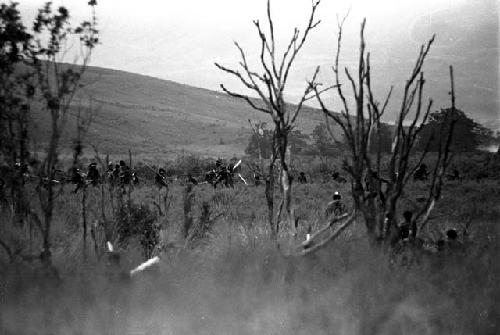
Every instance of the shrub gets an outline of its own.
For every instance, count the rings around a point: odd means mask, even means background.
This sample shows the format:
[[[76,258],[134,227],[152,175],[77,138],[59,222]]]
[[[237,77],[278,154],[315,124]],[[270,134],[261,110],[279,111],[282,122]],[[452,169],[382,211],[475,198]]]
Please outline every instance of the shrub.
[[[118,242],[121,247],[126,248],[131,238],[138,238],[143,250],[144,259],[149,259],[151,256],[154,249],[159,242],[159,232],[160,228],[157,222],[157,213],[144,204],[138,205],[131,203],[130,206],[122,206],[119,210],[116,218],[118,221]]]

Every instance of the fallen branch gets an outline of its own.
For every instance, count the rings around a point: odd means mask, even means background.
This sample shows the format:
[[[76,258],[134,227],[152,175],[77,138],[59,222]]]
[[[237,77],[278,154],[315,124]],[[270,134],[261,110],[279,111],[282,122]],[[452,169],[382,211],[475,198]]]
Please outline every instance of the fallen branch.
[[[309,239],[301,243],[290,255],[293,256],[304,256],[311,253],[315,252],[324,247],[330,242],[334,240],[341,233],[352,223],[353,223],[356,216],[356,211],[354,210],[349,214],[347,213],[340,216],[335,217],[331,220],[330,220],[326,226],[317,232],[312,235]],[[344,221],[340,224],[334,226],[334,224],[341,221]]]

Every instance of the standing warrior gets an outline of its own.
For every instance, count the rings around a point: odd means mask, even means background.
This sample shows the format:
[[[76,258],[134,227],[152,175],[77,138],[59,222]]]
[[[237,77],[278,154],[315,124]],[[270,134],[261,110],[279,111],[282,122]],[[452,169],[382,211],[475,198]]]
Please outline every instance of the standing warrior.
[[[193,176],[192,175],[191,173],[188,173],[187,178],[189,183],[193,184],[194,185],[198,185],[198,183],[197,179]]]
[[[155,176],[155,182],[159,189],[160,189],[163,187],[168,187],[168,184],[166,178],[166,173],[165,169],[161,168],[159,168],[159,169]]]
[[[254,182],[255,186],[259,186],[261,183],[260,174],[256,172],[253,173]]]
[[[338,183],[346,183],[347,181],[343,176],[342,177],[338,171],[334,171],[331,176],[334,181]]]
[[[458,239],[458,233],[456,229],[452,228],[446,231],[446,246],[447,251],[453,253],[457,253],[464,252],[465,250],[464,246]]]
[[[119,169],[120,177],[120,183],[123,185],[127,185],[131,183],[131,177],[132,177],[131,173],[131,169],[126,164],[123,160],[120,160],[119,165],[120,171]]]
[[[86,184],[86,175],[76,167],[71,168],[71,183],[75,184],[76,188],[74,189],[73,193],[77,193],[79,189],[85,188]]]
[[[414,241],[416,237],[417,231],[416,221],[412,221],[413,214],[412,211],[407,210],[403,214],[403,220],[400,224],[399,227],[399,234],[400,240],[405,241],[409,240],[410,241]]]
[[[119,164],[115,164],[112,174],[112,178],[113,182],[114,185],[118,185],[120,182],[120,166]]]
[[[307,183],[307,179],[305,173],[302,171],[301,171],[298,178],[298,182],[301,184],[305,184]]]
[[[114,175],[113,177],[114,171],[114,166],[112,162],[108,162],[107,168],[105,172],[105,180],[111,184],[115,183],[114,182]]]
[[[97,163],[94,162],[90,164],[89,165],[88,167],[87,180],[91,182],[89,183],[94,186],[98,185],[100,181],[100,174],[97,168]]]
[[[345,212],[345,207],[341,200],[341,196],[338,191],[335,191],[334,195],[333,196],[333,201],[329,202],[325,211],[325,215],[329,216],[333,213],[335,216],[339,216]]]

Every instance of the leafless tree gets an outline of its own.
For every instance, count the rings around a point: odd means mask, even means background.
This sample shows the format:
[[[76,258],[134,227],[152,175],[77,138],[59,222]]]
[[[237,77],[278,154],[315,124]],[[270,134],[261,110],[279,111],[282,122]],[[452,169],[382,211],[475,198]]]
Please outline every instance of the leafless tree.
[[[285,102],[285,90],[291,68],[310,33],[321,22],[314,17],[321,0],[314,0],[308,20],[303,32],[295,28],[291,38],[281,57],[277,54],[274,25],[271,13],[270,0],[267,1],[267,20],[268,30],[267,32],[258,20],[253,21],[260,39],[260,69],[251,69],[247,61],[247,55],[236,41],[235,45],[241,56],[240,69],[233,69],[214,63],[218,68],[238,78],[248,90],[259,97],[261,101],[251,98],[247,95],[234,92],[221,85],[222,90],[232,96],[243,100],[256,110],[269,115],[272,119],[274,125],[273,134],[273,145],[272,156],[269,161],[268,168],[268,176],[266,180],[266,196],[269,215],[268,222],[270,226],[272,239],[277,239],[280,217],[283,210],[291,230],[295,235],[296,229],[296,223],[292,200],[292,187],[289,166],[290,158],[289,135],[296,123],[297,118],[305,102],[315,94],[317,70],[313,75],[297,105],[293,107]],[[274,216],[274,168],[278,158],[280,166],[280,187],[282,199],[277,214]]]
[[[402,100],[395,124],[391,152],[388,159],[389,163],[388,171],[383,171],[381,164],[381,151],[370,155],[372,132],[378,138],[381,120],[387,108],[393,88],[390,88],[382,103],[376,100],[373,93],[370,62],[370,53],[366,51],[364,34],[366,19],[362,21],[360,34],[359,58],[355,76],[348,68],[340,69],[339,62],[344,18],[337,23],[339,29],[335,61],[333,68],[336,91],[342,106],[340,113],[335,113],[327,107],[316,88],[316,97],[325,115],[342,129],[348,146],[349,156],[344,162],[344,166],[352,180],[352,194],[354,202],[354,212],[342,219],[349,219],[334,230],[344,229],[350,222],[361,216],[364,220],[369,238],[373,245],[390,246],[397,228],[397,212],[403,192],[413,174],[427,156],[427,149],[417,154],[414,150],[417,138],[429,115],[432,105],[432,98],[425,104],[423,98],[424,78],[423,65],[434,40],[434,36],[425,44],[421,46],[417,59],[409,77],[404,84]],[[434,162],[427,196],[424,205],[412,218],[412,223],[421,228],[428,221],[430,213],[440,197],[445,171],[451,160],[449,149],[453,132],[455,101],[453,70],[450,65],[452,112],[449,116],[451,125],[449,133],[441,133],[440,149]],[[301,252],[306,253],[310,250],[315,250],[339,234],[321,231],[301,247]],[[345,91],[346,85],[342,85],[340,75],[343,71],[352,90],[354,102],[349,104]],[[388,173],[388,178],[382,178],[383,173]],[[412,159],[412,154],[418,157]]]

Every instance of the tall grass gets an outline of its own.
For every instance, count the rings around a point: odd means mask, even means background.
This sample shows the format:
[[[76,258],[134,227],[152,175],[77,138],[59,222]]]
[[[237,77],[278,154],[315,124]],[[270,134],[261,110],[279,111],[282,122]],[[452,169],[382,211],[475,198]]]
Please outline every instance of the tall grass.
[[[450,182],[425,233],[436,238],[445,228],[468,226],[466,255],[427,255],[411,267],[391,265],[386,254],[372,250],[366,241],[362,223],[358,222],[327,248],[314,255],[301,258],[287,257],[280,251],[270,244],[263,188],[238,186],[234,189],[213,190],[208,184],[195,187],[191,212],[194,222],[208,221],[211,214],[219,213],[209,232],[201,237],[206,241],[192,248],[169,250],[162,254],[159,271],[153,274],[145,273],[127,280],[112,275],[105,263],[90,255],[88,262],[83,262],[81,240],[80,195],[67,192],[59,200],[54,230],[54,261],[61,274],[62,282],[48,281],[35,262],[3,263],[0,280],[0,334],[17,334],[284,334],[496,334],[500,329],[499,244],[500,182],[471,183]],[[324,209],[335,189],[347,194],[348,185],[328,183],[295,185],[296,202],[300,228],[299,239],[303,239],[308,226],[319,229]],[[173,185],[169,191],[173,196],[163,243],[179,241],[183,222],[183,186]],[[132,241],[122,253],[121,271],[126,272],[142,261],[140,242]],[[154,186],[134,188],[133,197],[135,202],[149,207],[157,196]],[[88,222],[99,218],[99,190],[89,189]],[[405,208],[419,205],[416,199],[424,189],[423,184],[413,184],[406,194]]]

